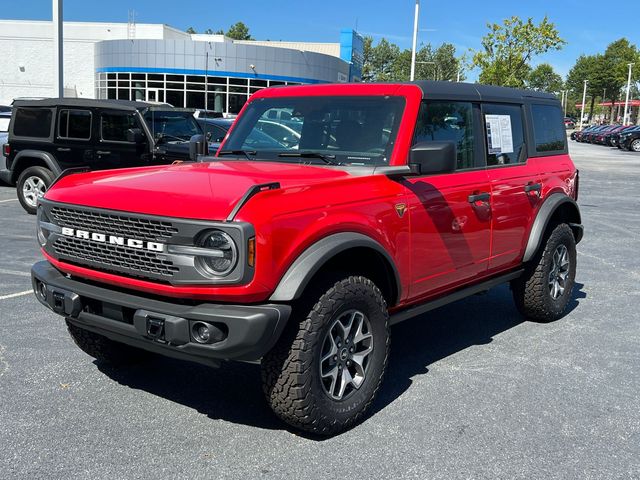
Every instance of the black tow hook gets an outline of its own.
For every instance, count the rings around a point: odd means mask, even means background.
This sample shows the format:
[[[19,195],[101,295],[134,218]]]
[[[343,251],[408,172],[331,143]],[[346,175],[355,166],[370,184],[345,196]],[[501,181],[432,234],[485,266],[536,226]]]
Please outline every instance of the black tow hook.
[[[162,340],[164,336],[164,320],[159,318],[147,317],[147,326],[146,330],[147,332],[147,336],[155,340]]]

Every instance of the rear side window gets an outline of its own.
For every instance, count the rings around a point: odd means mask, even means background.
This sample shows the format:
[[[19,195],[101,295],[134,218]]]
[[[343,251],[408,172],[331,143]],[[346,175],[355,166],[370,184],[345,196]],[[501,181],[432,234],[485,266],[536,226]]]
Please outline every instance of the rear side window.
[[[523,127],[522,108],[520,105],[499,104],[484,104],[482,108],[485,125],[487,144],[487,165],[492,166],[522,163],[526,161]]]
[[[17,108],[16,110],[13,131],[14,136],[37,138],[49,138],[51,132],[52,116],[52,110],[39,108]]]
[[[133,114],[116,112],[111,112],[109,113],[102,113],[100,118],[101,130],[101,139],[106,141],[127,142],[127,129],[136,128],[136,123]]]
[[[533,104],[531,107],[533,122],[536,152],[545,153],[543,152],[561,151],[565,150],[566,135],[563,118],[563,113],[559,107],[551,105],[537,105]]]
[[[414,143],[434,141],[450,141],[455,143],[457,148],[457,169],[474,168],[474,143],[473,120],[473,107],[471,102],[432,101],[422,103],[415,131]]]
[[[60,110],[58,124],[58,137],[71,139],[86,140],[90,139],[91,135],[91,127],[92,115],[90,111],[86,110],[68,110]]]

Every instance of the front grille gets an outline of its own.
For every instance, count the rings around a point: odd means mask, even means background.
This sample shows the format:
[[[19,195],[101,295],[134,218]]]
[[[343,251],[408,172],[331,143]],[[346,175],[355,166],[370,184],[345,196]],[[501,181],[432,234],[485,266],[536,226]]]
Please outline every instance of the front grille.
[[[129,247],[83,240],[72,237],[58,237],[54,243],[54,248],[57,255],[70,258],[76,262],[103,267],[111,267],[128,271],[132,275],[144,278],[151,274],[170,277],[179,270],[171,261],[161,258],[155,253]]]
[[[139,218],[109,213],[96,212],[55,206],[49,211],[56,224],[60,226],[112,235],[117,235],[149,241],[165,240],[170,238],[179,230],[170,222],[144,218]]]

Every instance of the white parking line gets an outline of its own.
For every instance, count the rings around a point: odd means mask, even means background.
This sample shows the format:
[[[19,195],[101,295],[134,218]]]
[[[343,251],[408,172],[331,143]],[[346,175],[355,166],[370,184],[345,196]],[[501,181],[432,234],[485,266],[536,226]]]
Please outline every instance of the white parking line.
[[[32,290],[28,290],[26,291],[20,292],[6,295],[0,296],[0,300],[4,300],[22,296],[32,293]]]
[[[6,199],[4,200],[0,200],[0,203],[12,202],[13,201],[18,201],[18,199]]]
[[[21,271],[9,270],[0,268],[0,274],[11,275],[29,277],[32,275],[27,271]]]

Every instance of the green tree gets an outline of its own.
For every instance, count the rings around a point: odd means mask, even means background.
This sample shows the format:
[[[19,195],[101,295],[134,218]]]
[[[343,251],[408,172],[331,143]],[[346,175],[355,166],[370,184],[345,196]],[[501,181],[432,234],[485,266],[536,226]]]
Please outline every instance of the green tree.
[[[362,78],[361,76],[363,82],[370,82],[375,81],[375,74],[372,63],[374,50],[373,43],[373,38],[370,36],[365,36],[363,39],[363,59]]]
[[[482,49],[473,53],[473,65],[482,69],[479,78],[480,83],[517,87],[524,87],[531,69],[530,63],[535,56],[543,54],[551,50],[559,50],[566,42],[561,38],[554,24],[545,17],[537,26],[530,17],[526,22],[516,16],[504,20],[502,24],[486,24],[490,31],[482,39]]]
[[[229,28],[225,34],[229,38],[237,40],[253,40],[253,39],[249,32],[249,28],[242,22],[237,22]]]
[[[552,66],[547,63],[542,63],[530,72],[527,81],[527,87],[535,90],[548,92],[550,93],[559,94],[563,88],[563,81],[561,76],[555,72]]]
[[[581,55],[569,72],[567,77],[566,84],[573,98],[577,99],[578,103],[582,103],[582,98],[584,85],[584,81],[587,80],[587,100],[590,100],[591,105],[588,111],[588,120],[592,115],[596,97],[603,93],[602,72],[603,66],[602,55]]]
[[[197,32],[194,28],[190,26],[186,31],[186,33],[191,34],[196,34]]]

